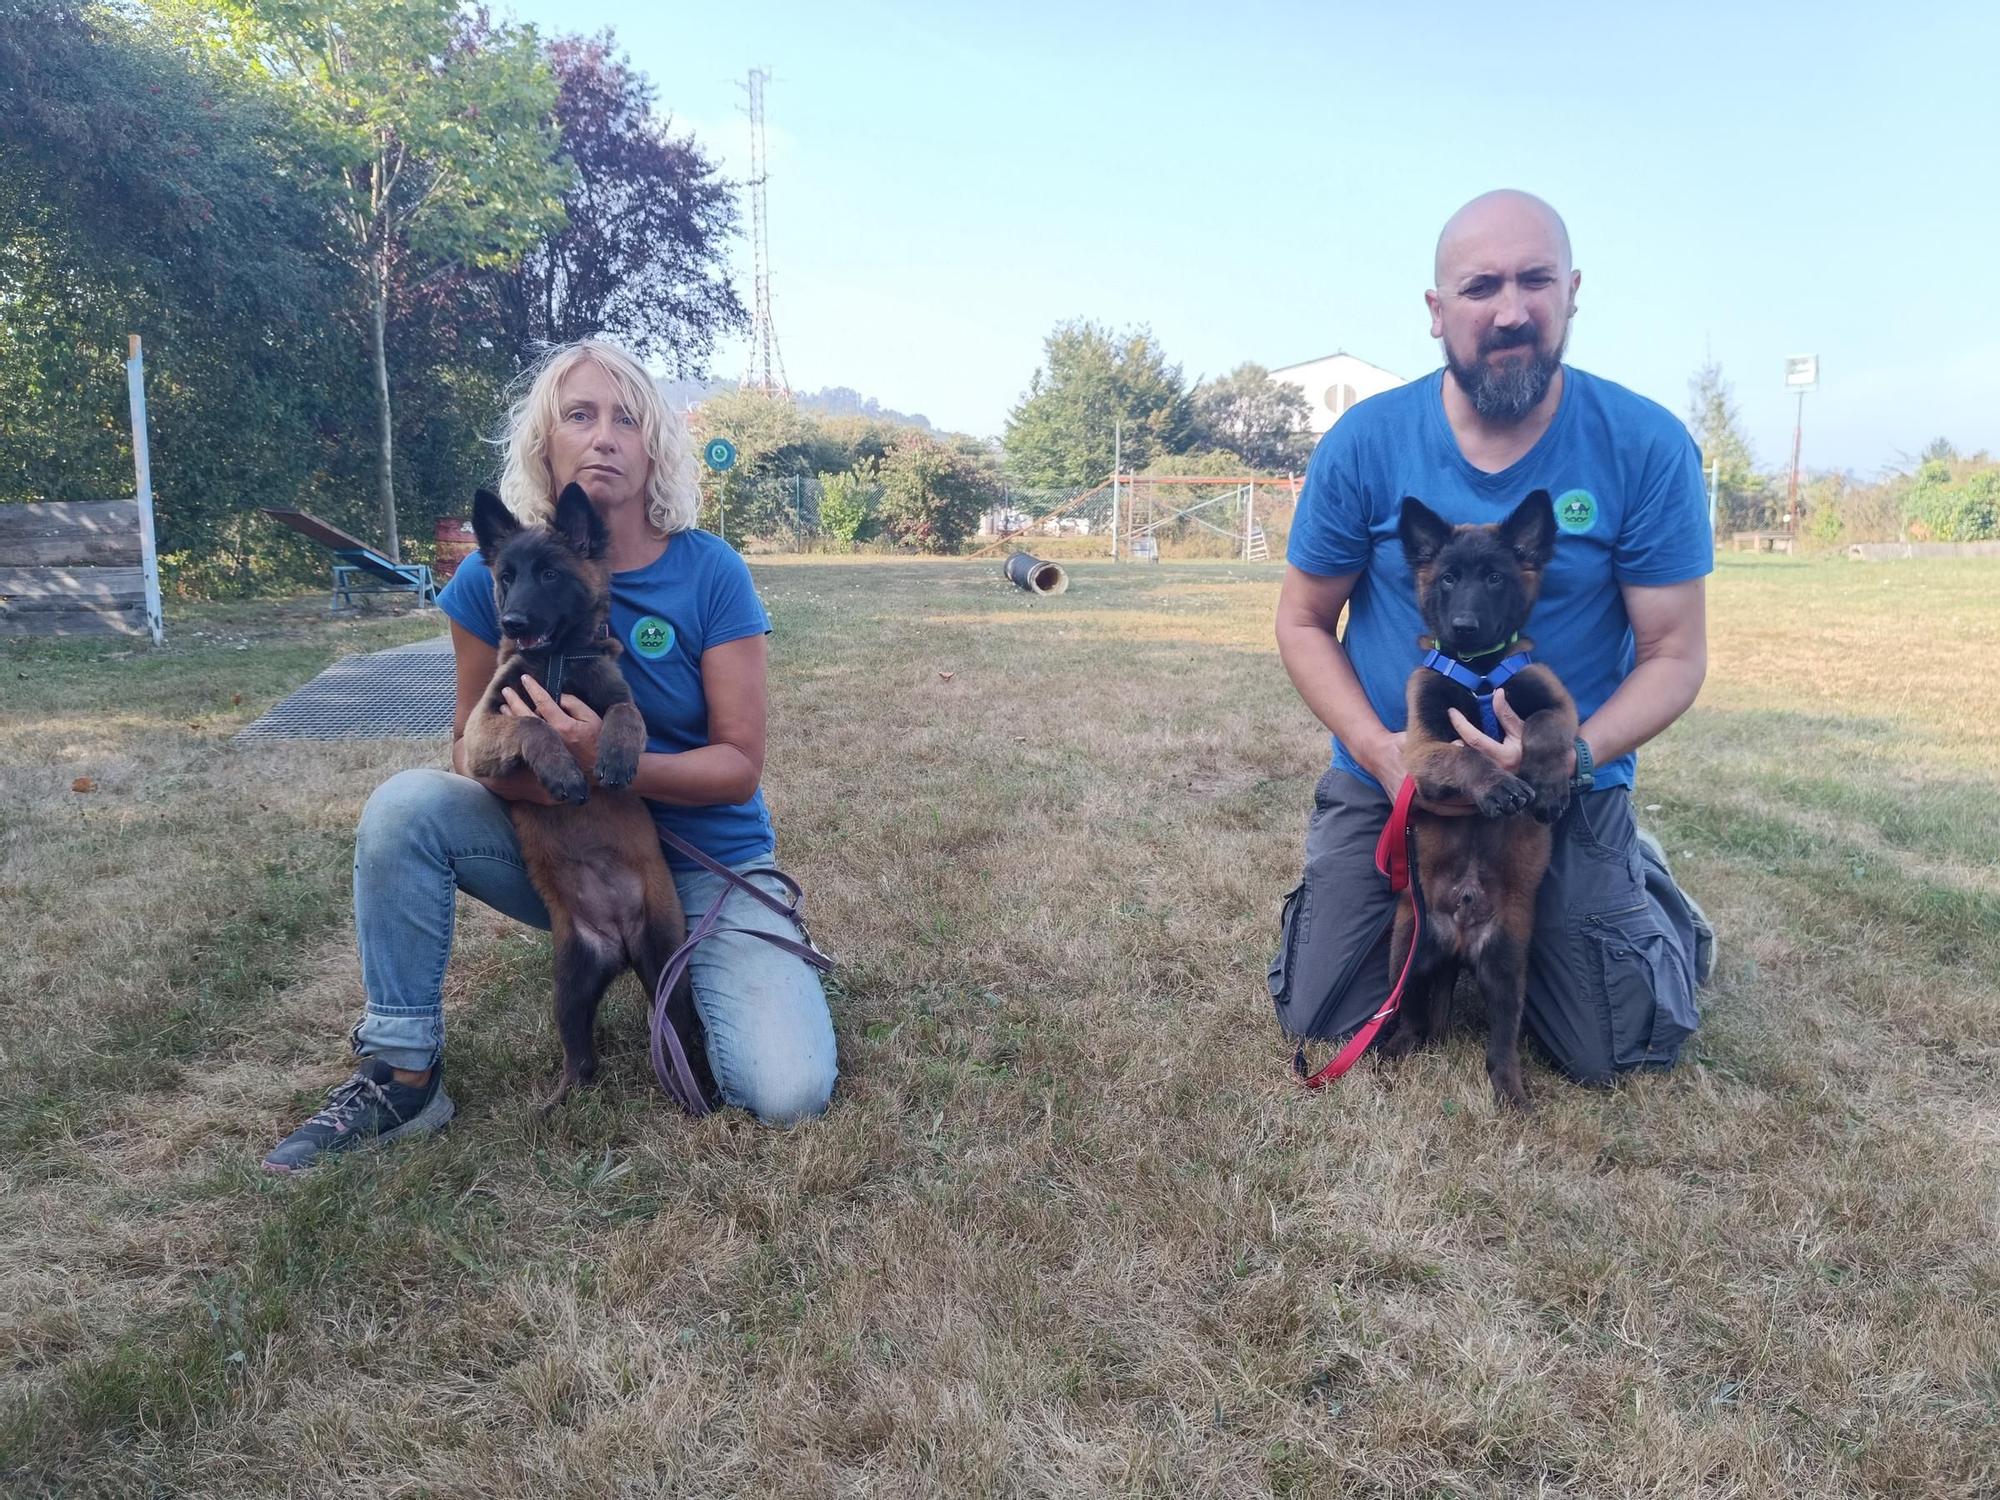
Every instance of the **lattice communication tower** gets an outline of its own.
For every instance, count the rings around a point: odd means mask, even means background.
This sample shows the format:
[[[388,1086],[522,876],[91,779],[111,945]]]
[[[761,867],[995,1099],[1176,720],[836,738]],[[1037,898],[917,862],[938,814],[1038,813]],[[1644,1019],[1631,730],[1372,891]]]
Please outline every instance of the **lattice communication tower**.
[[[765,137],[764,91],[771,77],[768,68],[752,68],[748,74],[747,89],[751,147],[751,168],[747,186],[751,205],[754,284],[753,323],[748,361],[742,388],[786,398],[791,394],[773,321],[770,301],[767,185],[768,179],[768,155]]]

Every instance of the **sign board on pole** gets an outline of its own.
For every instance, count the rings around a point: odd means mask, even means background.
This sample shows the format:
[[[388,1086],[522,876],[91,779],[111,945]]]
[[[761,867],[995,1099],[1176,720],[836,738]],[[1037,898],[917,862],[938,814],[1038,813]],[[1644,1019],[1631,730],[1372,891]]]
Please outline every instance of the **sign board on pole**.
[[[1818,355],[1813,355],[1787,357],[1785,369],[1785,386],[1788,391],[1803,393],[1815,391],[1818,381]]]
[[[737,448],[728,438],[718,437],[712,439],[705,445],[704,457],[708,467],[714,472],[724,472],[733,467],[737,456]]]

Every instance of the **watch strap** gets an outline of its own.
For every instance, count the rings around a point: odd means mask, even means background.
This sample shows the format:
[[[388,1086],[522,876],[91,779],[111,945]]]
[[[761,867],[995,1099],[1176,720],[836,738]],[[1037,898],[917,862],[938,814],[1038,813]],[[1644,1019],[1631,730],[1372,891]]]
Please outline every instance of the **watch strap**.
[[[1595,761],[1589,746],[1580,736],[1574,740],[1576,767],[1571,779],[1571,789],[1577,791],[1588,791],[1594,788]]]

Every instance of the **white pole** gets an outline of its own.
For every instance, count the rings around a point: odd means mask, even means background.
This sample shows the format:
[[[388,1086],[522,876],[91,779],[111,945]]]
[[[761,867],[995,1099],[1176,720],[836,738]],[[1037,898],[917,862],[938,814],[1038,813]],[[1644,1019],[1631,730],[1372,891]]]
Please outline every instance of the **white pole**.
[[[1252,541],[1254,530],[1254,514],[1255,488],[1253,479],[1248,483],[1247,492],[1244,541],[1244,561],[1251,561]]]
[[[1711,529],[1712,541],[1719,541],[1719,458],[1711,458],[1709,490]]]
[[[148,626],[154,645],[164,644],[163,618],[159,581],[144,390],[143,359],[140,336],[128,335],[128,358],[126,366],[142,549],[142,565]]]
[[[1122,466],[1122,419],[1115,421],[1114,432],[1114,465],[1112,477],[1111,546],[1112,561],[1116,561],[1118,556],[1120,518],[1119,513],[1119,473]]]

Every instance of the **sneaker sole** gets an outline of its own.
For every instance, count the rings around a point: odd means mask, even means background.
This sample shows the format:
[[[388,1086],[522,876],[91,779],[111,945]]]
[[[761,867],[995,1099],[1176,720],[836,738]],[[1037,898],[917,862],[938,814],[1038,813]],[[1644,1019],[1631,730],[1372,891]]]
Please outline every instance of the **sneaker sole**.
[[[324,1152],[310,1161],[294,1166],[274,1163],[266,1159],[262,1164],[264,1170],[279,1175],[298,1175],[335,1156],[343,1157],[369,1152],[407,1138],[435,1133],[443,1129],[455,1117],[455,1104],[441,1087],[437,1094],[419,1115],[392,1130],[383,1132],[364,1144],[337,1152]]]

